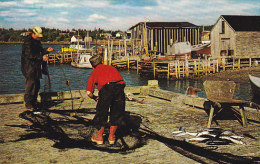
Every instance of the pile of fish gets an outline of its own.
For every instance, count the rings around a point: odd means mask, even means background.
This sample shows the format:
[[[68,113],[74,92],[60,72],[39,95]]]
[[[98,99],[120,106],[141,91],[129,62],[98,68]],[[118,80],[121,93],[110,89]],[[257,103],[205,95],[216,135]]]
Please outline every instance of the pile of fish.
[[[172,134],[176,136],[180,136],[187,135],[194,136],[194,138],[185,138],[184,141],[189,142],[193,142],[191,141],[198,142],[204,142],[208,145],[225,145],[230,143],[234,143],[244,145],[246,145],[246,143],[240,140],[245,137],[239,136],[230,131],[223,131],[222,129],[218,128],[206,128],[200,131],[196,132],[186,132],[184,127],[179,127],[181,128],[177,131],[172,132]]]

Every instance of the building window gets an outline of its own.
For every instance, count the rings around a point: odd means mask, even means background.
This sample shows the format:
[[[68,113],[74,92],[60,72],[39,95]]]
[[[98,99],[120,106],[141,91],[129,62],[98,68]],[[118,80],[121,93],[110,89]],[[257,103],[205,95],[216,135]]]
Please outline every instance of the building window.
[[[226,22],[222,21],[221,28],[221,34],[225,34],[225,23]]]

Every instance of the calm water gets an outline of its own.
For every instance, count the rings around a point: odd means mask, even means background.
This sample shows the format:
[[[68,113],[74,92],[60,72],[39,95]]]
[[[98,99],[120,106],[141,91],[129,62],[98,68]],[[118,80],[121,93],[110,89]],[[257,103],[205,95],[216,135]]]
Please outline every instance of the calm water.
[[[21,65],[20,63],[22,44],[7,44],[9,45],[0,44],[0,68],[1,72],[0,77],[0,94],[9,94],[24,93],[24,84],[25,86],[24,78],[22,74],[20,69]],[[50,77],[51,81],[52,91],[63,91],[71,89],[72,90],[84,90],[86,86],[88,78],[93,70],[91,69],[83,69],[75,68],[69,65],[61,65],[57,64],[55,65],[51,65],[47,68],[49,68]],[[194,87],[203,89],[202,81],[198,80],[190,80],[192,79],[182,80],[168,81],[165,79],[159,79],[159,85],[161,89],[167,90],[180,93],[185,93],[184,86],[188,87]],[[135,70],[120,70],[120,72],[124,78],[128,86],[143,86],[148,84],[148,80],[152,80],[152,78],[146,77],[139,77]],[[236,90],[234,98],[238,99],[247,100],[252,100],[252,95],[250,85],[246,83],[237,83]],[[44,75],[41,81],[41,88],[40,92],[48,89],[48,78]],[[54,48],[54,52],[57,52],[61,50],[62,45],[43,45],[43,47],[48,47],[50,46]],[[206,97],[204,90],[197,94],[201,97]],[[66,80],[69,80],[70,84],[70,89],[66,84]]]

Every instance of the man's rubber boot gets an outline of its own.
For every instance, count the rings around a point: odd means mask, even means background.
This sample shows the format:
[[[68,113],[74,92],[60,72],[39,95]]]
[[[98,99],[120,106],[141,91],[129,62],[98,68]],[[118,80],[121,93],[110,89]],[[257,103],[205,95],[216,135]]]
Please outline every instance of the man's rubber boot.
[[[99,145],[103,144],[103,139],[104,127],[100,127],[102,128],[100,130],[96,130],[96,135],[93,135],[91,139],[92,142],[95,142]]]
[[[110,131],[108,141],[109,139],[109,144],[114,144],[115,142],[115,133],[117,129],[117,126],[110,126]]]

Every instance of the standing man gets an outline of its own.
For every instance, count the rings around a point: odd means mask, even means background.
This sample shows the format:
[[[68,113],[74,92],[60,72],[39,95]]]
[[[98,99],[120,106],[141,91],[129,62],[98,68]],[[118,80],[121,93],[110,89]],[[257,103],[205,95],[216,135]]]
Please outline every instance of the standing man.
[[[115,143],[115,133],[118,127],[124,119],[125,109],[125,96],[124,89],[126,84],[123,78],[116,68],[108,65],[104,65],[102,61],[102,57],[100,55],[96,55],[92,57],[91,56],[90,61],[94,69],[88,80],[87,87],[86,86],[87,95],[91,98],[97,101],[96,112],[93,122],[96,128],[96,134],[92,136],[92,142],[96,142],[98,144],[103,144],[103,139],[104,127],[108,121],[109,107],[110,109],[110,120],[109,118],[110,131],[108,140],[110,145]],[[98,97],[93,94],[95,85],[97,85],[97,89],[99,90]]]
[[[43,49],[42,45],[39,39],[43,37],[41,28],[37,26],[35,26],[32,30],[32,32],[26,39],[22,47],[21,66],[21,70],[25,78],[26,83],[24,96],[25,106],[27,109],[31,109],[36,110],[37,100],[38,94],[40,87],[40,80],[42,77],[42,73],[48,74],[46,73],[48,72],[42,72],[45,67],[46,69],[47,63],[48,58],[49,60],[47,53],[54,51],[51,47]],[[34,112],[37,113],[37,111]]]

